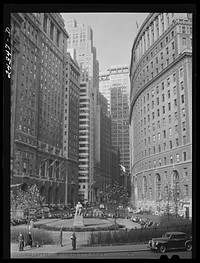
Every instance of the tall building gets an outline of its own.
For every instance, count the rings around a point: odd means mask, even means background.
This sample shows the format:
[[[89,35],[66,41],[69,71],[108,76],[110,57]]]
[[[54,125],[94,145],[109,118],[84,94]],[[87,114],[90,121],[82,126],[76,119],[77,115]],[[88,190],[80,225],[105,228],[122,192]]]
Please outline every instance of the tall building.
[[[110,79],[110,75],[109,71],[102,71],[100,72],[99,73],[99,91],[104,95],[108,102],[107,108],[109,113],[110,113],[110,102],[111,94],[110,89],[111,91]]]
[[[119,148],[120,152],[120,162],[119,164],[123,165],[126,169],[126,176],[128,176],[130,170],[129,149],[129,103],[130,105],[129,98],[130,81],[129,78],[129,65],[125,64],[126,65],[114,65],[110,67],[107,71],[100,72],[99,81],[99,89],[102,94],[107,98],[111,116],[112,128],[112,146]]]
[[[83,201],[87,200],[88,201],[90,197],[88,193],[90,191],[92,182],[94,181],[93,165],[93,146],[94,148],[93,141],[93,111],[94,103],[92,97],[92,90],[90,85],[86,82],[80,82],[80,100],[79,123],[79,200]]]
[[[67,167],[67,181],[66,188],[65,203],[67,203],[74,207],[78,203],[79,180],[78,176],[79,172],[79,111],[80,89],[80,69],[77,62],[73,59],[74,57],[74,50],[67,50],[71,52],[68,52],[66,58],[65,67],[65,82],[64,105],[64,116],[63,139],[63,154],[67,161],[66,163]]]
[[[86,202],[89,201],[93,201],[94,197],[94,191],[95,191],[93,186],[95,181],[94,166],[95,162],[94,155],[95,147],[94,143],[95,137],[95,127],[96,111],[99,77],[99,66],[98,61],[96,57],[96,49],[93,45],[93,32],[90,26],[82,24],[78,24],[74,18],[72,18],[66,21],[66,29],[69,34],[68,45],[68,49],[73,48],[75,51],[75,58],[77,61],[81,70],[80,89],[80,112],[79,119],[80,117],[79,128],[80,132],[79,143],[79,199]]]
[[[130,98],[130,140],[132,193],[132,202],[138,208],[159,211],[169,195],[171,191],[179,206],[179,210],[183,212],[186,217],[192,217],[192,19],[191,14],[185,13],[151,13],[146,19],[140,29],[134,41],[132,50],[130,72],[131,89]]]
[[[60,14],[48,13],[22,13],[18,14],[12,14],[11,25],[12,36],[10,38],[14,40],[11,44],[15,65],[12,71],[11,91],[12,89],[11,104],[11,158],[13,161],[11,184],[20,183],[23,190],[26,190],[28,185],[36,183],[47,204],[65,204],[65,199],[67,178],[66,163],[67,159],[63,155],[63,129],[65,84],[64,82],[68,35],[64,27],[64,22]]]
[[[96,123],[95,128],[95,142],[94,140],[95,148],[95,153],[94,151],[95,159],[95,167],[94,173],[95,173],[94,196],[94,201],[104,201],[106,197],[108,186],[111,185],[111,157],[112,159],[111,152],[111,118],[109,113],[107,113],[107,99],[98,91],[97,101],[97,105],[95,123]]]

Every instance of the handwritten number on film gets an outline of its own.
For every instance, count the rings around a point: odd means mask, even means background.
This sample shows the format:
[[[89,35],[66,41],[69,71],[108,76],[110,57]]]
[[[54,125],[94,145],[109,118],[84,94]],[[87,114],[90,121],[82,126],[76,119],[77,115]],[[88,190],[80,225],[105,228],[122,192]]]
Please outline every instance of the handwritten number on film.
[[[11,49],[9,45],[10,31],[10,30],[7,26],[5,30],[5,31],[9,36],[9,38],[6,38],[6,42],[9,42],[5,44],[6,60],[6,69],[5,71],[8,76],[8,78],[10,78],[11,72]]]

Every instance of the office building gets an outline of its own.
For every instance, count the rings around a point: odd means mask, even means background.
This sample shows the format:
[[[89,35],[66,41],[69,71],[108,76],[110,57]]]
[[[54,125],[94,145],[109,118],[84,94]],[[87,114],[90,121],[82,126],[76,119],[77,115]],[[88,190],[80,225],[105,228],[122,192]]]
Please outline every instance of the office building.
[[[95,123],[96,123],[95,128],[95,153],[94,151],[95,157],[95,169],[94,173],[95,173],[94,196],[95,201],[105,201],[107,190],[111,183],[111,119],[110,114],[107,113],[107,99],[98,91],[97,102],[96,116]]]
[[[119,164],[123,165],[126,169],[126,176],[128,176],[130,171],[129,150],[129,91],[130,87],[129,72],[129,65],[125,64],[126,65],[114,65],[110,67],[107,71],[100,72],[99,77],[99,89],[102,94],[107,98],[108,102],[108,111],[110,111],[112,126],[112,146],[119,148],[120,152],[120,162]]]
[[[162,210],[162,206],[166,206],[166,199],[171,190],[178,204],[179,212],[181,212],[187,217],[192,217],[192,19],[191,14],[185,13],[150,13],[142,25],[134,41],[131,55],[130,78],[131,85],[130,100],[130,155],[131,164],[130,169],[132,185],[132,201],[135,207],[145,210],[157,211],[158,212]]]
[[[79,127],[79,199],[84,202],[93,201],[94,197],[94,187],[93,187],[95,179],[94,168],[95,161],[94,156],[95,147],[94,143],[95,137],[95,126],[97,98],[98,90],[99,66],[98,61],[96,55],[96,49],[93,45],[93,32],[90,26],[82,24],[78,24],[74,18],[66,20],[66,29],[69,34],[68,45],[68,49],[73,48],[75,51],[75,58],[79,65],[81,71],[80,88],[80,109],[79,120],[80,118]]]
[[[100,71],[99,74],[99,91],[104,95],[108,102],[107,109],[110,114],[110,98],[111,94],[110,89],[111,91],[110,79],[110,75],[109,71]]]
[[[11,43],[15,61],[15,65],[12,72],[11,90],[13,91],[11,98],[11,158],[12,162],[11,181],[12,184],[21,184],[21,189],[26,190],[28,185],[36,183],[47,204],[66,204],[65,195],[67,179],[66,163],[66,159],[63,154],[63,135],[64,103],[65,85],[64,81],[68,34],[64,28],[64,22],[60,14],[50,13],[21,13],[19,14],[12,14],[11,22],[12,39],[15,40]]]
[[[68,174],[66,188],[65,203],[70,204],[73,208],[77,204],[78,200],[79,183],[79,179],[78,175],[79,171],[79,111],[80,89],[80,69],[77,62],[73,59],[74,57],[74,50],[66,50],[69,52],[66,56],[65,69],[65,81],[64,104],[64,116],[63,139],[63,155],[67,160],[66,164],[67,174]]]

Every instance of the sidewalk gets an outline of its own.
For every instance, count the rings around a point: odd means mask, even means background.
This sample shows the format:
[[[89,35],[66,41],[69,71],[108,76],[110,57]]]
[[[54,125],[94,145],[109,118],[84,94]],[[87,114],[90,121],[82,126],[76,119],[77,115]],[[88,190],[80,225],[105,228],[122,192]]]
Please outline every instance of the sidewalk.
[[[149,250],[147,246],[147,244],[139,244],[133,245],[135,244],[130,244],[106,246],[94,246],[93,247],[79,246],[78,244],[76,250],[72,250],[72,248],[71,244],[65,245],[62,247],[58,245],[48,245],[41,247],[37,248],[35,247],[31,248],[28,246],[24,248],[24,251],[19,251],[18,244],[11,244],[11,258],[13,253],[28,254],[38,254],[38,255],[43,254],[64,254],[73,253],[77,254],[100,253],[124,252],[144,251]]]
[[[122,252],[130,252],[135,251],[148,250],[147,245],[148,244],[135,244],[137,245],[131,244],[118,245],[106,246],[85,246],[87,242],[90,232],[77,232],[76,234],[79,241],[77,244],[76,251],[72,250],[72,246],[70,236],[71,236],[71,232],[63,232],[63,246],[59,245],[45,245],[42,247],[33,247],[31,248],[28,246],[24,248],[24,251],[19,251],[19,248],[17,243],[12,243],[10,249],[11,257],[14,257],[14,254],[28,256],[33,257],[35,254],[36,258],[38,256],[50,254],[65,254],[70,253],[80,254],[103,253]],[[121,219],[117,222],[123,224],[128,229],[134,228],[136,227],[140,227],[140,225],[131,221],[128,219]]]

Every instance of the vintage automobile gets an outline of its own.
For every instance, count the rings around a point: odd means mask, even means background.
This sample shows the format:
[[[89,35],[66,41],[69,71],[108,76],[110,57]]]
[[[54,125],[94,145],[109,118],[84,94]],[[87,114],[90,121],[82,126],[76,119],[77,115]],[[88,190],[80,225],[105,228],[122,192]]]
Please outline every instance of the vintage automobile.
[[[187,251],[191,251],[192,249],[192,237],[191,237],[186,234],[182,232],[166,232],[162,237],[158,238],[151,238],[153,239],[149,241],[148,246],[151,250],[156,250],[161,252],[162,253],[166,252],[167,250],[176,249],[186,249]]]

